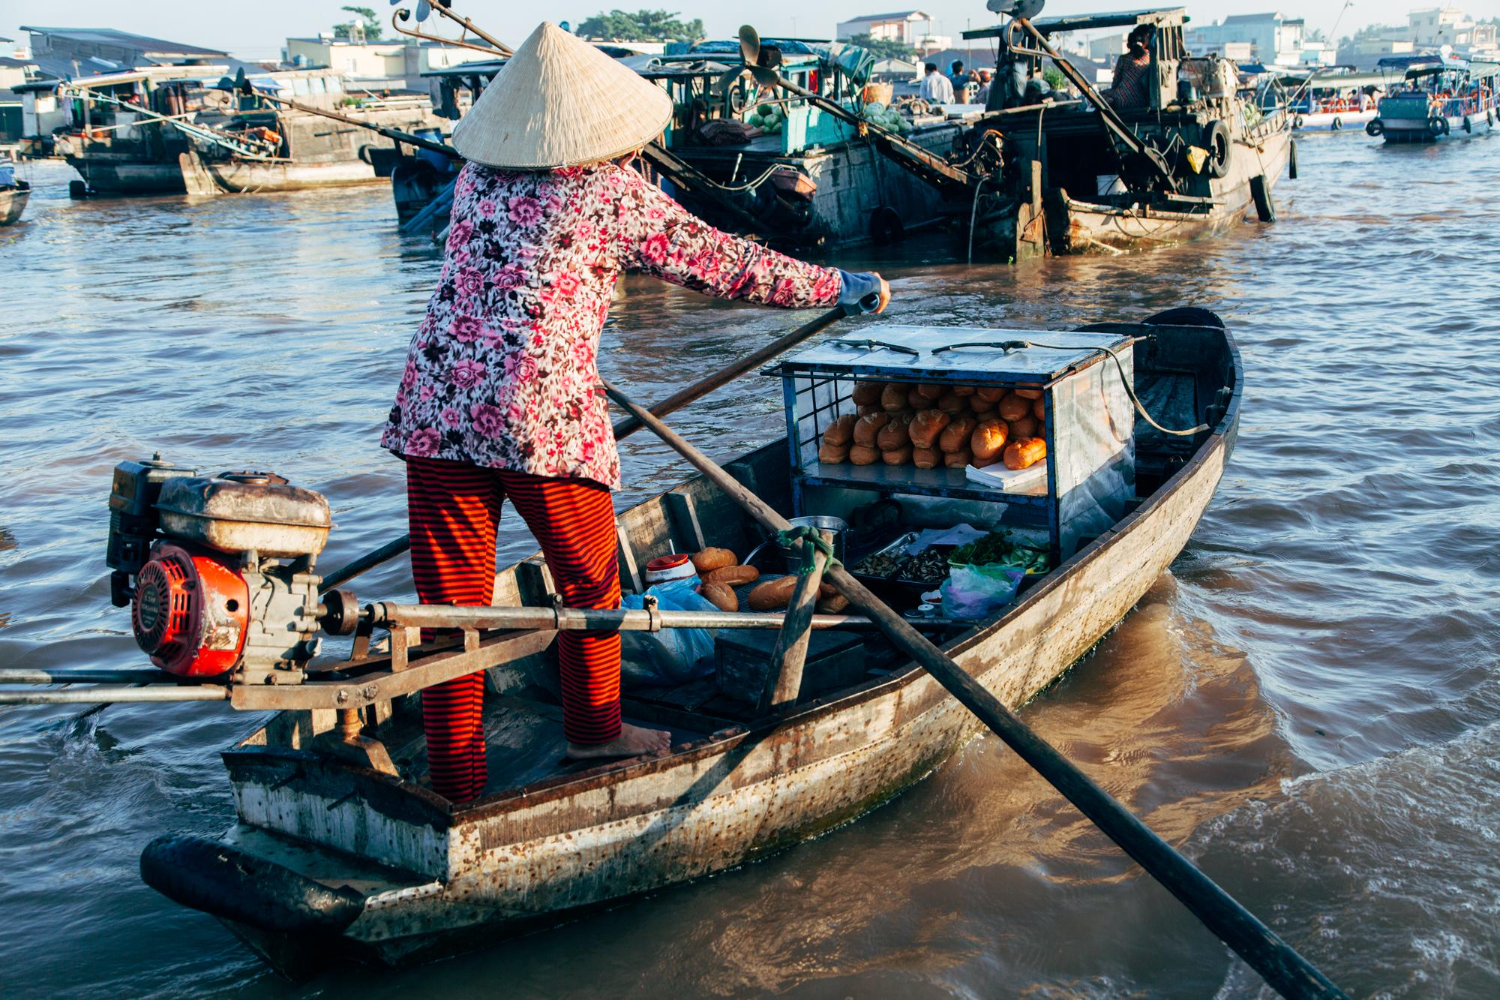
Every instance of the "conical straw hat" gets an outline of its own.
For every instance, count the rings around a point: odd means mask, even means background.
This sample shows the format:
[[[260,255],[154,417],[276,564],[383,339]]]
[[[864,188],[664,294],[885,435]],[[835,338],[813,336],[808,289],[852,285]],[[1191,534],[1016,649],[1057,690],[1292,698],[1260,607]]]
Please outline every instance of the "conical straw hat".
[[[668,94],[595,47],[544,21],[510,58],[454,130],[451,143],[467,159],[493,168],[539,170],[599,162],[639,149],[662,132],[672,115],[673,105]]]

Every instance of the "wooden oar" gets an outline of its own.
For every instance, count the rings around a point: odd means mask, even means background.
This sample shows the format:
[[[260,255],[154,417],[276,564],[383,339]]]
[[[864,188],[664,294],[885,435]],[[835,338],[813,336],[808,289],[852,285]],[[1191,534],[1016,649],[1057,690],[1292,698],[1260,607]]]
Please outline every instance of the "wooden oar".
[[[871,619],[898,649],[918,663],[1169,891],[1281,994],[1288,997],[1346,998],[1341,990],[1283,940],[1014,715],[996,696],[981,684],[841,567],[832,567],[823,575],[858,609]],[[603,383],[609,397],[653,431],[768,531],[790,531],[790,522],[687,441],[608,382]]]
[[[649,411],[656,416],[664,416],[712,392],[811,337],[842,318],[872,311],[878,306],[878,294],[872,293],[854,307],[837,306],[775,341],[657,403]],[[331,590],[409,550],[410,536],[404,535],[330,573],[319,587],[321,591]],[[642,424],[632,415],[616,423],[612,429],[617,442],[640,429]]]

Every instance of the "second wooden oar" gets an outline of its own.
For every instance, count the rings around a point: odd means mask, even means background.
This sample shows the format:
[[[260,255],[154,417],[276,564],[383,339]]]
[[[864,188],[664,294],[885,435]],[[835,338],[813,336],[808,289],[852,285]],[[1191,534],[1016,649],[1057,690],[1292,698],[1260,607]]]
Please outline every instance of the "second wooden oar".
[[[852,307],[838,306],[745,357],[657,403],[649,411],[656,416],[664,416],[710,393],[806,340],[840,319],[873,311],[878,305],[878,294],[873,293]],[[325,592],[343,585],[357,576],[406,552],[410,547],[410,535],[404,535],[330,573],[319,587]],[[632,416],[617,422],[612,428],[617,442],[640,429],[642,424]]]
[[[912,658],[1182,903],[1283,996],[1298,998],[1345,998],[1345,994],[1313,965],[1019,719],[999,699],[840,566],[827,571],[824,578],[873,621],[898,649]],[[788,521],[690,443],[602,378],[609,397],[647,426],[766,529],[779,532],[792,529]]]

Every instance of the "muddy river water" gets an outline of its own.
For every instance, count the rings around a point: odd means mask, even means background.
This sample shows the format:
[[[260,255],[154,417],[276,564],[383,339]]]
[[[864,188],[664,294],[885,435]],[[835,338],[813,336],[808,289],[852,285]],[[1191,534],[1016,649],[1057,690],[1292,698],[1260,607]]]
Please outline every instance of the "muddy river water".
[[[1024,711],[1024,718],[1357,997],[1500,995],[1500,631],[1500,411],[1491,338],[1500,300],[1499,135],[1393,150],[1348,132],[1301,141],[1301,179],[1278,186],[1281,222],[1150,254],[964,267],[953,239],[934,235],[838,259],[896,279],[889,321],[1057,328],[1195,303],[1222,313],[1243,348],[1249,387],[1238,448],[1214,503],[1182,557],[1100,647]],[[188,705],[0,710],[0,996],[507,997],[870,996],[1254,996],[1256,977],[994,738],[977,739],[909,792],[856,823],[768,860],[459,959],[399,972],[350,967],[295,987],[267,972],[211,918],[176,907],[138,881],[139,849],[162,830],[219,833],[234,813],[217,754],[254,723],[225,709]],[[338,525],[322,565],[333,567],[405,530],[402,465],[378,448],[379,429],[440,259],[428,242],[397,236],[388,191],[71,203],[63,167],[39,165],[26,221],[0,237],[0,665],[50,667],[139,664],[125,612],[110,608],[103,556],[110,468],[156,450],[201,468],[270,467],[330,496]],[[643,399],[657,398],[796,321],[786,314],[707,301],[677,288],[627,279],[605,336],[604,371]],[[750,377],[680,414],[673,423],[721,459],[777,436],[780,414],[775,385]],[[681,479],[686,468],[653,439],[627,441],[622,506]],[[360,594],[402,598],[411,586],[401,561],[363,578]],[[506,562],[532,550],[515,519],[502,537]]]

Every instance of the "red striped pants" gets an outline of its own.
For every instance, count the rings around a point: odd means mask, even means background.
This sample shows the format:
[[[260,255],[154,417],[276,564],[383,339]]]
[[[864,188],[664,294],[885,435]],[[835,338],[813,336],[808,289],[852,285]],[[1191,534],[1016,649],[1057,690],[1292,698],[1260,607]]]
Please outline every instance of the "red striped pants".
[[[616,530],[610,491],[590,480],[550,478],[451,461],[407,457],[411,560],[417,593],[423,603],[481,606],[492,602],[496,554],[496,534],[503,500],[508,497],[538,540],[563,602],[569,607],[614,609],[620,602]],[[456,803],[481,795],[487,775],[482,718],[483,672],[423,690],[422,705],[433,789]],[[579,744],[605,743],[620,735],[620,639],[618,633],[566,631],[557,638],[566,739]]]

